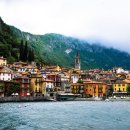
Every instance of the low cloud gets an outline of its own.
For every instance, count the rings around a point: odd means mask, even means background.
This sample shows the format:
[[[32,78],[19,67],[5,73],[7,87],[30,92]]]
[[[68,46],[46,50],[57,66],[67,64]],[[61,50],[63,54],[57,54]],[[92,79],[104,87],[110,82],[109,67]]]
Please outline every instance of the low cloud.
[[[29,32],[34,34],[57,33],[80,38],[92,41],[102,42],[105,46],[112,47],[119,49],[129,52],[130,46],[129,44],[130,40],[129,33],[130,35],[130,1],[128,0],[72,0],[24,0],[20,1],[16,0],[0,0],[0,15],[6,23],[15,26],[23,31]]]

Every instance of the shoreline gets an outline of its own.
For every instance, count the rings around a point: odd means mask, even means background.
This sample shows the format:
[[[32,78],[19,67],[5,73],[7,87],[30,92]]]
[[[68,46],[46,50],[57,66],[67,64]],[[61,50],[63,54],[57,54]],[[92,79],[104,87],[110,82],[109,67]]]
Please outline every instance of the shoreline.
[[[126,99],[119,99],[121,98],[117,99],[113,99],[103,100],[102,99],[98,100],[93,98],[77,98],[65,100],[57,100],[46,97],[3,97],[1,98],[0,99],[0,103],[14,103],[18,102],[16,103],[25,102],[62,102],[77,101],[98,101],[109,102],[124,101],[130,101],[130,98]]]
[[[47,97],[4,97],[0,98],[0,103],[6,103],[11,102],[9,103],[14,102],[52,102],[53,100]]]

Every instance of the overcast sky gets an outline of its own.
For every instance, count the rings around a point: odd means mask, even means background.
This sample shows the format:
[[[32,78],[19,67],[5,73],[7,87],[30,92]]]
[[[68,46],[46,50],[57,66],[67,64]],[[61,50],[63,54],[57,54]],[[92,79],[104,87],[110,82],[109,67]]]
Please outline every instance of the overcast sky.
[[[8,24],[13,25],[23,31],[29,32],[34,34],[57,33],[63,34],[67,36],[71,36],[79,38],[88,40],[94,42],[101,42],[102,44],[130,52],[130,0],[0,0],[0,15],[4,21]]]

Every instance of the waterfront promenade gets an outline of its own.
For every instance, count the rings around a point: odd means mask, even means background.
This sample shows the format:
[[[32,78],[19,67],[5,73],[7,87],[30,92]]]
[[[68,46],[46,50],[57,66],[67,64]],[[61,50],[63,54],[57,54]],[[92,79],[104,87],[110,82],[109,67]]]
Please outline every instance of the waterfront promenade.
[[[30,96],[28,97],[1,97],[0,99],[0,103],[11,102],[38,102],[43,101],[44,102],[49,101],[47,102],[52,101],[50,97],[34,97]]]
[[[34,97],[30,96],[28,97],[1,97],[0,99],[0,103],[13,102],[51,102],[49,101],[53,102],[58,101],[58,100],[50,98],[51,97]],[[130,97],[123,98],[123,99],[119,97],[115,98],[117,99],[113,98],[109,98],[108,100],[104,100],[101,98],[76,98],[65,100],[60,100],[63,101],[130,101]]]

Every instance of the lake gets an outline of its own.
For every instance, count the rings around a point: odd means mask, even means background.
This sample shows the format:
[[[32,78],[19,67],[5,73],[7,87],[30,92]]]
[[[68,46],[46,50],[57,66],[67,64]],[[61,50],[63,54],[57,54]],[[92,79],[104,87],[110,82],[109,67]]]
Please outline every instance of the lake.
[[[0,130],[130,130],[130,102],[118,102],[92,101],[71,101],[67,102],[43,102],[21,103],[1,103],[0,106]]]

